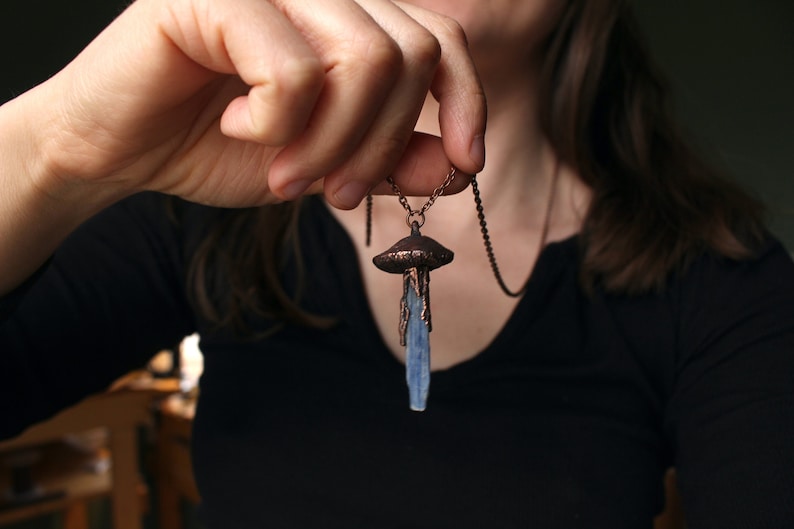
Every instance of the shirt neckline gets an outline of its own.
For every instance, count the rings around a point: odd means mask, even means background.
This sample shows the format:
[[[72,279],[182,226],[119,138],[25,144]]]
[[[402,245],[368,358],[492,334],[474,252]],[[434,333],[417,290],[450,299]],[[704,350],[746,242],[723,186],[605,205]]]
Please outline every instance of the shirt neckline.
[[[434,370],[432,374],[434,382],[440,382],[449,377],[468,372],[487,362],[522,332],[526,325],[535,319],[543,308],[543,301],[551,292],[568,267],[574,263],[579,239],[578,233],[567,238],[547,243],[539,255],[528,280],[526,290],[518,303],[499,331],[488,345],[471,357],[444,369]],[[348,278],[350,282],[346,287],[359,307],[365,329],[359,330],[362,334],[366,333],[367,340],[377,352],[377,356],[386,369],[404,371],[406,365],[392,354],[378,328],[365,288],[357,249],[349,233],[329,210],[329,206],[319,197],[313,197],[317,208],[321,213],[321,220],[329,226],[329,235],[338,252],[348,253],[351,257],[351,273]]]

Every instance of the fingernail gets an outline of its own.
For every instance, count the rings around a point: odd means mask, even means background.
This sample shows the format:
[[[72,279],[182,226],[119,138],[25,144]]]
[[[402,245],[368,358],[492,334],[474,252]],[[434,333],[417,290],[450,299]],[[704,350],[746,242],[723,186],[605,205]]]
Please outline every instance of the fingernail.
[[[341,206],[352,209],[357,206],[370,190],[370,186],[369,183],[362,181],[350,181],[344,185],[334,193],[334,197]]]
[[[471,160],[479,169],[483,168],[485,161],[485,152],[484,135],[476,135],[470,147],[469,155]]]
[[[310,180],[298,180],[288,184],[282,188],[282,194],[286,200],[293,200],[299,198],[310,187],[313,182]]]

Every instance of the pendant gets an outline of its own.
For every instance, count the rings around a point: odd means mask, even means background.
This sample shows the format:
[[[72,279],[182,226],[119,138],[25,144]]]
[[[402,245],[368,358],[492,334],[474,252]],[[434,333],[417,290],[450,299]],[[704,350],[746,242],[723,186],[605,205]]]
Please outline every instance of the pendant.
[[[420,411],[425,410],[430,384],[430,354],[429,333],[432,329],[429,290],[429,271],[452,262],[454,255],[452,251],[444,247],[432,238],[421,235],[419,222],[415,221],[411,225],[411,234],[397,242],[389,249],[373,258],[373,263],[380,269],[389,273],[401,273],[403,277],[403,296],[401,302],[399,330],[400,342],[405,348],[406,358],[406,380],[409,390],[409,402],[411,410]]]

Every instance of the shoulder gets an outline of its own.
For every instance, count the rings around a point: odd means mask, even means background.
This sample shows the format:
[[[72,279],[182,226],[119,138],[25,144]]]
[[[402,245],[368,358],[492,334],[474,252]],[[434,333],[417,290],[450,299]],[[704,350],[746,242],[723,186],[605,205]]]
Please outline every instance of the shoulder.
[[[751,340],[761,332],[770,332],[774,328],[789,328],[794,326],[794,263],[791,256],[778,240],[769,237],[753,258],[742,260],[729,259],[711,254],[704,254],[676,279],[674,288],[679,314],[679,331],[682,345],[689,348],[690,355],[710,343],[729,338],[736,340]]]
[[[676,329],[675,388],[669,411],[680,419],[686,417],[702,420],[718,405],[739,407],[754,399],[761,400],[761,395],[793,394],[794,350],[794,264],[790,255],[778,241],[770,237],[754,258],[738,261],[705,254],[680,278],[676,290]]]
[[[794,352],[794,263],[788,251],[775,238],[769,237],[753,258],[742,260],[727,259],[704,251],[684,270],[670,277],[663,290],[634,295],[605,295],[605,305],[613,316],[622,334],[649,367],[648,372],[659,378],[658,384],[668,398],[683,386],[694,383],[720,365],[726,368],[757,362],[765,353],[770,364],[787,361],[787,342]]]
[[[739,289],[735,294],[740,294],[763,287],[773,290],[779,289],[788,290],[794,288],[794,263],[792,257],[780,241],[772,236],[768,236],[753,257],[741,260],[725,258],[711,253],[705,253],[692,264],[678,279],[684,291],[694,292],[703,289],[698,287],[713,287],[721,285],[733,285]]]
[[[794,504],[790,503],[794,431],[790,426],[794,417],[794,303],[794,264],[790,255],[778,241],[770,237],[754,258],[738,261],[705,254],[676,280],[677,346],[673,391],[666,407],[665,426],[675,448],[681,490],[693,525],[707,520],[712,526],[775,527],[789,526],[794,516]],[[748,478],[754,486],[747,488]]]

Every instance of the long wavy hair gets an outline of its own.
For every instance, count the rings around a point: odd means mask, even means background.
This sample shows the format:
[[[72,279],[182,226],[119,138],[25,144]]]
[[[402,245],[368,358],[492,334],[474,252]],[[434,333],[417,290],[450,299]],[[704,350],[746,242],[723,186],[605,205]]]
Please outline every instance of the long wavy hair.
[[[573,166],[592,189],[593,198],[581,232],[582,255],[581,272],[583,285],[588,289],[598,284],[611,291],[635,294],[663,287],[671,272],[682,271],[693,258],[707,250],[732,259],[749,258],[764,236],[762,205],[707,164],[689,148],[672,117],[669,87],[649,56],[628,0],[572,0],[549,45],[542,86],[541,120],[545,132],[560,158]]]
[[[573,166],[594,194],[579,237],[581,248],[581,284],[586,291],[598,287],[610,292],[633,295],[662,289],[671,274],[682,270],[697,256],[707,251],[732,259],[750,258],[764,235],[761,205],[729,180],[718,174],[689,148],[673,120],[668,85],[649,57],[628,0],[569,0],[559,25],[548,40],[539,102],[543,129],[561,160]],[[299,296],[288,295],[279,280],[281,256],[288,250],[300,256],[295,230],[302,202],[289,203],[233,212],[211,230],[192,259],[190,279],[200,311],[220,325],[240,324],[246,311],[323,328],[332,322],[326,318],[319,318],[301,309]],[[223,292],[220,300],[210,293]]]

